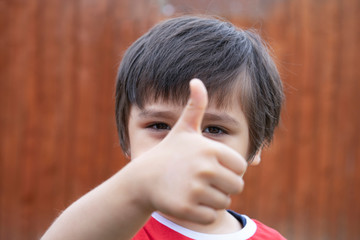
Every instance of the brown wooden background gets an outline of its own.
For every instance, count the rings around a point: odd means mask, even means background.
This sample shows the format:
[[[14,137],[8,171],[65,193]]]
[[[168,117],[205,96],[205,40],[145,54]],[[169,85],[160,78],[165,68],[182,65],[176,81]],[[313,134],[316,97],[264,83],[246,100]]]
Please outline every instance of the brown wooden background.
[[[122,156],[117,140],[113,110],[114,106],[114,81],[118,64],[126,47],[156,22],[174,13],[200,13],[220,15],[243,27],[257,27],[273,48],[286,88],[287,101],[281,126],[270,149],[263,154],[261,166],[250,168],[245,178],[246,185],[244,193],[234,198],[233,205],[234,209],[258,219],[275,228],[290,239],[357,239],[360,234],[360,63],[360,0],[264,0],[222,1],[110,0],[0,0],[0,219],[0,239],[37,239],[63,209],[76,199],[118,171],[126,162]]]

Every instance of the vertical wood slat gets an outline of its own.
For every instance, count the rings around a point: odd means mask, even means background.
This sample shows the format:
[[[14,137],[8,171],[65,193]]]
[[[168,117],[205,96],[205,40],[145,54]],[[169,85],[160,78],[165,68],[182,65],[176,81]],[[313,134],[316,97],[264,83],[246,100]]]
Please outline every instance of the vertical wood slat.
[[[159,1],[92,1],[31,0],[26,2],[14,1],[0,2],[0,106],[2,110],[0,121],[0,239],[38,238],[59,212],[78,197],[110,176],[127,163],[120,153],[113,116],[113,105],[114,81],[117,65],[124,50],[154,23],[163,18]],[[221,15],[242,26],[258,26],[274,48],[287,91],[287,101],[281,126],[270,149],[263,152],[263,161],[259,167],[250,168],[245,178],[246,184],[244,193],[233,198],[233,208],[257,218],[278,229],[290,239],[356,239],[359,234],[360,207],[359,178],[360,162],[360,114],[358,110],[360,83],[360,72],[357,66],[357,56],[360,51],[360,31],[357,25],[360,2],[355,0],[339,1],[272,1],[271,6],[263,1],[226,1],[220,6],[209,1],[198,4],[183,0],[168,1],[178,11],[205,13]]]
[[[6,67],[2,69],[5,72],[1,80],[6,84],[1,93],[4,97],[1,106],[5,111],[2,115],[1,128],[2,144],[1,148],[2,156],[2,189],[1,224],[3,225],[0,237],[9,238],[21,238],[26,224],[21,220],[30,216],[33,207],[34,193],[30,191],[29,187],[34,181],[34,169],[30,163],[30,159],[36,154],[35,147],[37,125],[34,120],[34,115],[28,110],[36,108],[35,99],[35,92],[30,90],[35,80],[36,71],[34,62],[29,62],[28,59],[36,59],[34,46],[36,42],[36,37],[33,33],[36,28],[36,19],[35,15],[37,3],[33,1],[25,3],[20,9],[15,3],[9,8],[4,11],[7,21],[12,21],[14,25],[23,26],[21,29],[8,26],[3,30],[7,32],[3,40],[4,44],[2,50],[7,58],[2,61]],[[30,134],[28,138],[24,138],[24,134]],[[20,81],[25,78],[27,81]],[[25,40],[24,36],[29,36]],[[26,182],[29,178],[31,182]],[[28,74],[27,78],[24,77]]]

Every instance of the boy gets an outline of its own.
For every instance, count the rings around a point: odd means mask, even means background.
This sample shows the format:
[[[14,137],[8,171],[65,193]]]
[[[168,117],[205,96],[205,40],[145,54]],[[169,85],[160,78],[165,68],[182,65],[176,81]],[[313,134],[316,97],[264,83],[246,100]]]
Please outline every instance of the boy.
[[[248,164],[259,164],[261,148],[272,140],[274,129],[278,124],[283,95],[282,86],[276,67],[259,37],[252,32],[235,29],[231,24],[214,19],[194,17],[180,17],[160,23],[136,41],[127,51],[120,65],[116,88],[116,117],[121,146],[127,156],[131,159],[130,163],[108,180],[81,198],[64,211],[44,235],[44,239],[227,239],[284,239],[279,233],[257,221],[231,211],[224,210],[230,205],[230,195],[240,193],[244,184],[242,178]]]

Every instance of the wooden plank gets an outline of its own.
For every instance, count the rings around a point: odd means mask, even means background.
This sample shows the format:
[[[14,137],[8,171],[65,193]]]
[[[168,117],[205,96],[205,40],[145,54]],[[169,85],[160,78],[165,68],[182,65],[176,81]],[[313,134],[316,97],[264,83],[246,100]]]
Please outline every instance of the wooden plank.
[[[164,5],[159,1],[135,1],[57,0],[43,1],[32,0],[24,2],[14,1],[0,2],[0,107],[2,111],[0,120],[0,239],[38,238],[60,211],[80,196],[118,171],[127,161],[121,154],[117,138],[114,116],[114,83],[118,64],[125,49],[156,22],[167,17],[162,12]],[[360,85],[360,72],[357,59],[360,48],[360,28],[356,25],[359,21],[360,2],[355,0],[301,1],[240,1],[227,0],[220,4],[211,0],[198,1],[172,0],[166,2],[175,8],[175,16],[185,12],[209,13],[220,15],[242,27],[258,27],[273,48],[285,86],[287,99],[280,126],[270,149],[264,151],[262,165],[249,169],[245,176],[246,186],[244,192],[233,199],[232,207],[277,229],[290,239],[356,239],[360,234],[358,226],[360,215],[359,200],[360,172],[360,113],[358,109]]]

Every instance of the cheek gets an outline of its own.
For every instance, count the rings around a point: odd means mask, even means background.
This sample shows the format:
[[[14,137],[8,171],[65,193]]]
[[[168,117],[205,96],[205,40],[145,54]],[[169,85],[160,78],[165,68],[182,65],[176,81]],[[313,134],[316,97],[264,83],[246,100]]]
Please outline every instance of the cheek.
[[[247,158],[249,151],[250,141],[249,143],[249,138],[248,134],[243,136],[242,137],[242,142],[241,149],[241,153],[244,158]]]
[[[130,143],[130,147],[131,157],[132,159],[137,157],[149,150],[155,146],[160,142],[160,140],[158,141],[155,139],[150,137],[145,133],[142,131],[137,131],[137,133],[135,134],[130,134],[129,137]]]
[[[231,147],[239,153],[245,158],[246,158],[248,154],[249,144],[249,140],[248,136],[246,136],[242,135],[237,137],[233,139],[232,140]]]

